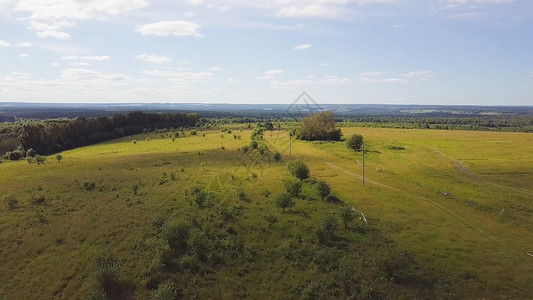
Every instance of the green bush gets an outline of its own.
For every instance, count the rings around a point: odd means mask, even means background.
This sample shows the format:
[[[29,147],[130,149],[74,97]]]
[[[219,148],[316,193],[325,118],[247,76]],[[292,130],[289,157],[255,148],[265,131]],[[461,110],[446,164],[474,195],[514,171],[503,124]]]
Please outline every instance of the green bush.
[[[351,207],[347,206],[343,206],[341,209],[341,218],[344,224],[345,228],[348,228],[348,224],[356,218],[355,212]]]
[[[22,151],[17,149],[9,153],[9,157],[8,155],[9,160],[16,161],[20,160],[24,156],[22,152]]]
[[[277,151],[274,155],[274,160],[276,161],[280,161],[282,157],[282,155],[278,152]]]
[[[37,165],[41,165],[45,163],[46,159],[46,157],[40,155],[36,155],[35,157],[35,161],[39,164]]]
[[[46,197],[44,195],[40,195],[38,196],[32,195],[30,198],[30,203],[33,205],[41,205],[45,204],[46,201]]]
[[[36,160],[32,157],[26,157],[26,160],[29,164],[33,164],[35,161]]]
[[[190,235],[190,224],[183,222],[179,223],[171,224],[166,227],[164,231],[164,235],[171,249],[176,252],[184,252],[186,249],[189,241]]]
[[[315,186],[317,190],[318,194],[322,200],[326,200],[325,199],[331,192],[331,190],[329,186],[325,180],[319,180],[316,184]]]
[[[326,202],[331,203],[340,203],[343,201],[340,199],[336,196],[332,194],[329,194],[325,199]]]
[[[347,148],[355,151],[359,151],[363,145],[363,137],[359,134],[354,134],[346,139],[346,146]]]
[[[288,208],[290,210],[295,204],[290,194],[283,192],[276,197],[276,206],[284,211]]]
[[[310,172],[308,167],[302,161],[298,160],[293,160],[295,161],[291,161],[287,164],[289,172],[296,177],[301,180],[309,178],[309,174]]]
[[[86,191],[91,191],[95,190],[96,185],[95,182],[87,181],[85,181],[81,184],[83,185],[83,189]]]
[[[284,191],[293,197],[297,197],[300,195],[302,188],[302,184],[300,181],[294,180],[283,180]]]
[[[55,157],[58,162],[61,162],[62,158],[63,158],[61,154],[57,154]]]
[[[255,149],[259,148],[258,147],[258,142],[254,140],[253,139],[250,143],[250,148]]]
[[[90,285],[89,294],[91,299],[118,299],[122,298],[123,289],[121,269],[120,263],[117,257],[113,254],[109,252],[102,252],[95,257],[93,264],[92,272],[90,280]]]
[[[36,156],[37,155],[36,151],[32,148],[31,148],[27,150],[26,153],[26,157],[32,157],[32,158]]]
[[[190,132],[191,137],[192,136],[196,136],[197,135],[197,131],[193,130]]]
[[[6,204],[9,210],[12,210],[16,208],[19,202],[19,201],[14,194],[10,193],[12,194],[8,194],[3,197]]]
[[[170,282],[166,282],[159,285],[156,290],[152,291],[150,295],[150,300],[173,300],[177,299],[180,295],[180,291],[179,289],[174,283]]]
[[[325,243],[333,238],[338,228],[338,222],[336,218],[331,216],[323,220],[320,224],[316,230],[316,234],[318,238],[320,243]]]

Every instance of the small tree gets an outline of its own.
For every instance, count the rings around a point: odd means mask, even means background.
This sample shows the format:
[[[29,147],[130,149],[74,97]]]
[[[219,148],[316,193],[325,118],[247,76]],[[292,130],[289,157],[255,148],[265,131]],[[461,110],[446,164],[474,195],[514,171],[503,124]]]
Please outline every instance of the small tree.
[[[20,160],[23,156],[23,155],[22,151],[17,149],[9,153],[9,160],[16,161]]]
[[[309,168],[302,161],[298,160],[293,160],[295,161],[290,161],[287,166],[291,174],[301,180],[309,178]]]
[[[288,208],[290,210],[295,204],[290,194],[283,192],[276,197],[276,205],[284,211]]]
[[[62,158],[63,158],[61,154],[57,154],[55,157],[58,162],[61,162]]]
[[[35,157],[35,161],[40,165],[45,163],[46,159],[46,157],[40,155],[36,155]]]
[[[346,144],[347,148],[356,151],[360,151],[363,144],[363,137],[359,134],[355,134],[346,139]]]
[[[335,127],[336,123],[331,111],[326,111],[318,113],[312,114],[307,117],[302,119],[302,123],[300,133],[300,138],[304,140],[331,140],[335,141],[340,140],[342,134],[341,129]]]
[[[283,180],[284,191],[293,197],[298,197],[301,192],[302,188],[302,184],[300,181],[294,180]]]
[[[331,192],[331,190],[329,186],[325,180],[319,180],[316,184],[316,186],[318,194],[322,200],[326,200],[325,199]]]
[[[348,206],[343,206],[341,209],[341,218],[344,223],[345,228],[348,228],[348,223],[354,220],[356,216],[354,210],[352,210],[352,208]]]
[[[338,228],[338,220],[334,217],[330,216],[323,220],[318,227],[316,231],[317,236],[320,242],[324,243],[330,240],[334,237],[336,232]]]
[[[135,144],[138,142],[136,140],[132,140],[132,144],[136,145]]]

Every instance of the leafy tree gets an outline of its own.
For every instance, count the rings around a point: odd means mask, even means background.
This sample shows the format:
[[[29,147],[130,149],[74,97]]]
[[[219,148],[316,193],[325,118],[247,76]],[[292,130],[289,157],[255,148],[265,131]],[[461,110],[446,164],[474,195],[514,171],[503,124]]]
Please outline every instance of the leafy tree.
[[[363,137],[359,134],[355,134],[346,139],[346,147],[349,149],[356,151],[360,151],[363,144]]]
[[[132,142],[134,145],[138,142],[136,140],[132,140]]]
[[[318,113],[312,114],[307,117],[302,119],[302,123],[300,131],[300,139],[307,140],[330,140],[337,141],[341,139],[342,133],[341,129],[336,128],[335,120],[331,111],[326,111]]]
[[[298,160],[293,160],[295,161],[290,161],[287,166],[290,173],[296,177],[301,180],[309,178],[309,174],[310,172],[308,167],[302,161]]]
[[[348,228],[348,223],[352,221],[356,218],[354,210],[352,210],[352,208],[348,206],[343,206],[341,209],[341,218],[344,223],[345,228]]]
[[[290,210],[295,204],[290,194],[283,192],[276,197],[276,205],[284,211],[288,208]]]
[[[62,158],[63,158],[61,154],[57,154],[55,157],[58,162],[61,162]]]
[[[250,143],[250,147],[253,149],[257,149],[258,147],[258,142],[254,140],[253,139]]]
[[[283,180],[284,191],[293,197],[298,197],[301,192],[302,188],[302,184],[300,181],[294,180]]]
[[[325,199],[331,192],[331,190],[328,184],[325,180],[320,180],[316,183],[316,187],[318,194],[322,200],[326,200]]]
[[[270,131],[274,129],[274,127],[272,123],[273,122],[265,122],[264,126],[266,130]]]

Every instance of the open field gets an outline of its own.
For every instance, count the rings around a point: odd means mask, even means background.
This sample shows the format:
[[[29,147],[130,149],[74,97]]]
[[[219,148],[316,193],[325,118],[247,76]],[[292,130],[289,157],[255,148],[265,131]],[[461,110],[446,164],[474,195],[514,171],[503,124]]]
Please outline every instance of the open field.
[[[291,177],[286,167],[289,156],[287,131],[265,131],[264,138],[271,151],[282,152],[282,161],[276,162],[268,155],[244,154],[242,148],[250,142],[251,130],[233,126],[231,134],[217,130],[200,131],[194,136],[189,133],[173,142],[164,134],[142,134],[63,152],[61,163],[51,155],[44,165],[29,164],[25,161],[0,163],[0,196],[12,193],[20,201],[12,211],[3,202],[0,208],[0,299],[41,298],[86,299],[90,292],[93,258],[103,251],[112,251],[121,262],[124,289],[121,298],[149,298],[150,290],[143,281],[154,256],[150,242],[163,240],[165,229],[178,221],[191,224],[191,240],[200,241],[209,257],[173,252],[164,272],[165,279],[176,283],[183,298],[319,299],[328,298],[503,298],[524,299],[533,294],[533,155],[533,135],[527,133],[415,130],[369,128],[342,128],[344,135],[362,133],[369,151],[365,157],[367,185],[361,186],[361,154],[348,150],[343,142],[315,142],[293,141],[292,158],[302,160],[309,166],[312,178],[325,179],[339,198],[365,215],[369,223],[357,219],[346,229],[340,221],[335,239],[324,246],[318,242],[314,231],[327,216],[339,217],[341,205],[319,200],[312,183],[306,181],[292,211],[282,212],[274,203],[283,186],[282,180]],[[195,202],[195,188],[206,191],[212,199],[202,209]],[[268,215],[279,220],[269,224]],[[263,196],[268,189],[270,197]]]

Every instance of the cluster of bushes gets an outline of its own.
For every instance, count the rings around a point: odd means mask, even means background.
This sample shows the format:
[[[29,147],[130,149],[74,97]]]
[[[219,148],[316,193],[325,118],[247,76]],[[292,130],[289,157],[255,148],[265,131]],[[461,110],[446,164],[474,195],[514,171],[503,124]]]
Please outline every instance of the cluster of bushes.
[[[251,136],[251,140],[249,145],[243,147],[242,149],[244,154],[252,154],[256,152],[259,154],[260,158],[266,160],[270,162],[273,158],[276,161],[280,161],[282,158],[282,154],[276,151],[273,154],[270,150],[268,146],[265,142],[263,133],[264,133],[266,127],[270,128],[269,124],[273,126],[269,121],[264,124],[260,124],[252,131]]]
[[[314,140],[322,140],[337,141],[341,139],[342,135],[342,129],[336,128],[336,124],[335,120],[331,111],[325,111],[318,113],[312,114],[307,117],[302,119],[302,123],[299,134],[300,139],[305,140],[313,141]]]

